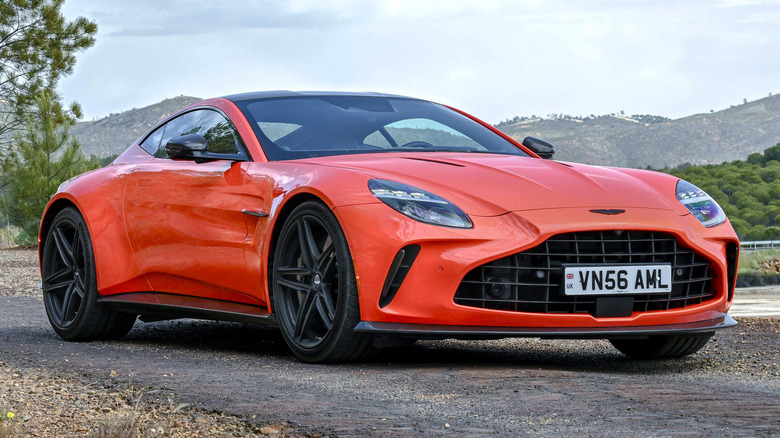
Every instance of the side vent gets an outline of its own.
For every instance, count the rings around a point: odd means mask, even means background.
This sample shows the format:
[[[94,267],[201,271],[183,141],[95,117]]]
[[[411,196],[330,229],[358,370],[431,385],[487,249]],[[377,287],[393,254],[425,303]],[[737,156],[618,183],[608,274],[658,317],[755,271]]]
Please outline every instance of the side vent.
[[[731,302],[733,298],[737,273],[739,249],[738,245],[732,242],[727,244],[726,247],[727,274],[728,278],[728,301]]]
[[[420,245],[408,245],[401,249],[396,255],[392,263],[383,287],[379,302],[381,308],[386,307],[393,299],[400,288],[407,274],[419,253],[421,248]]]

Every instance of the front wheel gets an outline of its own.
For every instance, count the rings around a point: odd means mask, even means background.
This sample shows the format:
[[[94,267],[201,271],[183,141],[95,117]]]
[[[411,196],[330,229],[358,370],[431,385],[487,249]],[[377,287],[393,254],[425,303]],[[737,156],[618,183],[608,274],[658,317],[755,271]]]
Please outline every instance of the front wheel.
[[[45,309],[51,325],[57,334],[68,341],[83,341],[105,339],[118,339],[124,336],[133,326],[136,316],[117,312],[97,303],[98,298],[95,261],[90,236],[84,219],[76,208],[65,208],[56,215],[45,237],[41,263],[42,281]]]
[[[302,204],[293,210],[283,226],[273,255],[271,283],[273,294],[274,311],[278,317],[284,339],[289,347],[299,359],[309,362],[333,362],[350,361],[365,357],[373,351],[373,338],[355,333],[353,329],[361,319],[354,268],[346,239],[335,215],[322,203],[311,201]]]
[[[693,335],[663,335],[651,336],[646,339],[614,339],[610,340],[613,346],[621,352],[633,359],[659,359],[676,358],[690,355],[698,351],[705,346],[714,333],[711,332]]]

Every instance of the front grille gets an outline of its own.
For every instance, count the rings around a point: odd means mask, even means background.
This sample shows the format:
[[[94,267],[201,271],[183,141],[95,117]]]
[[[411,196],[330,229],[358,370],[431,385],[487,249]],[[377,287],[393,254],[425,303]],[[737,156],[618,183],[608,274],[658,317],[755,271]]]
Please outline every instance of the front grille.
[[[559,234],[531,249],[490,262],[472,270],[464,278],[456,292],[454,300],[456,304],[473,307],[522,312],[545,313],[588,313],[596,315],[596,296],[566,296],[562,290],[563,264],[625,264],[670,263],[672,268],[672,292],[664,294],[633,294],[633,312],[646,312],[682,308],[700,303],[714,297],[710,262],[677,242],[674,236],[665,233],[642,231],[596,231]]]

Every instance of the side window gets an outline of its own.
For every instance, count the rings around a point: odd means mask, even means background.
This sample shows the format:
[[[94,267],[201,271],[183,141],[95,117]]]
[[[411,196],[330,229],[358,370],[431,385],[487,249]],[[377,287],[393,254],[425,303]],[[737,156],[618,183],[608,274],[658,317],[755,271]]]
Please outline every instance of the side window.
[[[164,125],[158,128],[143,141],[140,145],[145,151],[154,156],[160,145],[160,141],[162,137],[164,129]]]
[[[199,134],[204,136],[208,143],[208,149],[210,153],[235,155],[241,153],[238,136],[226,118],[216,111],[208,110],[196,110],[184,114],[168,122],[165,126],[164,132],[161,136],[160,146],[155,156],[159,158],[167,158],[165,146],[170,139],[180,136],[191,134]]]

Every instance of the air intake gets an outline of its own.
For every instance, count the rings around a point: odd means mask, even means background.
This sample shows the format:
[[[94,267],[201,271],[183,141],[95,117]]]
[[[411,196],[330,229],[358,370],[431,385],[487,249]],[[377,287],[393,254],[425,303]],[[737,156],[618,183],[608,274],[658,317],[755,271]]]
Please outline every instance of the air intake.
[[[392,263],[384,284],[379,303],[380,307],[384,308],[391,302],[400,288],[404,280],[421,249],[420,245],[408,245],[401,249],[396,255]]]
[[[647,312],[684,308],[714,298],[715,293],[712,287],[712,274],[710,262],[690,249],[677,242],[674,236],[664,233],[645,231],[623,231],[619,230],[570,233],[557,235],[533,248],[480,266],[468,273],[462,281],[454,297],[454,302],[459,305],[500,310],[537,313],[587,313],[597,315],[597,296],[566,296],[561,287],[564,264],[632,264],[667,263],[671,265],[673,275],[671,292],[667,294],[632,294],[632,312]]]

